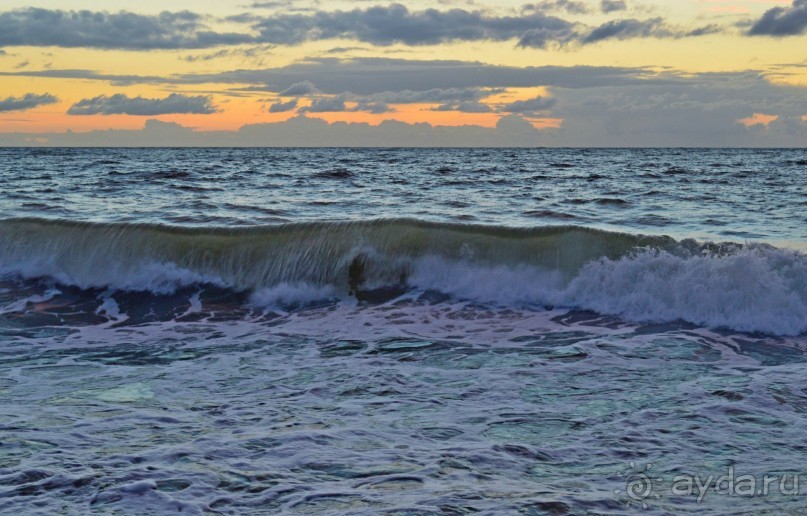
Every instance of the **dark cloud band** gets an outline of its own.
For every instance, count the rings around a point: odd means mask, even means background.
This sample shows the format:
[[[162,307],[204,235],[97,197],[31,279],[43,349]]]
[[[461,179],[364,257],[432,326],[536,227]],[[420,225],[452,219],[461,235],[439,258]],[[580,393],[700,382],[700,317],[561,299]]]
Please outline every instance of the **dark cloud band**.
[[[46,46],[136,50],[205,48],[220,45],[247,43],[254,39],[248,34],[216,33],[207,28],[201,15],[189,11],[175,12],[165,12],[152,16],[122,11],[118,13],[99,12],[83,10],[77,11],[51,10],[38,8],[28,8],[0,13],[0,46]]]
[[[505,112],[521,114],[534,114],[552,108],[556,103],[555,99],[538,96],[531,99],[513,102],[502,106],[501,111]]]
[[[144,15],[123,11],[117,13],[55,10],[36,8],[19,9],[0,13],[0,46],[47,46],[137,50],[170,49],[200,49],[225,45],[256,44],[293,45],[311,41],[334,39],[348,39],[380,46],[399,44],[417,46],[469,41],[516,41],[519,47],[543,48],[596,42],[611,38],[670,37],[696,36],[704,32],[673,29],[660,19],[611,21],[600,27],[592,27],[545,13],[549,7],[575,13],[583,10],[583,3],[565,0],[546,0],[537,4],[528,4],[519,15],[500,16],[481,11],[456,8],[447,10],[428,9],[413,11],[400,4],[342,11],[317,11],[260,16],[248,14],[228,18],[229,22],[248,26],[252,32],[227,33],[215,32],[208,27],[204,16],[188,11]],[[619,10],[623,2],[611,0],[602,4],[610,11]],[[795,0],[799,5],[806,0]]]
[[[354,93],[360,95],[379,95],[377,100],[392,103],[444,102],[454,100],[479,100],[483,91],[473,89],[549,86],[580,88],[611,85],[616,86],[638,83],[655,72],[644,68],[603,67],[595,66],[562,67],[558,66],[528,67],[501,66],[474,62],[443,60],[421,61],[387,58],[359,58],[346,60],[330,58],[321,58],[282,67],[253,70],[236,70],[210,74],[190,74],[169,78],[169,82],[191,84],[213,83],[247,84],[251,90],[278,93],[282,96],[305,95],[312,91],[328,94]]]
[[[279,113],[293,111],[297,107],[298,103],[298,99],[293,99],[287,102],[277,102],[269,106],[268,111],[271,113]]]
[[[749,35],[763,35],[780,37],[798,35],[807,32],[807,0],[794,0],[792,6],[788,7],[775,7],[765,12],[761,18],[754,23],[749,31]]]
[[[608,13],[627,10],[627,2],[624,0],[601,0],[601,9],[603,13]]]
[[[20,97],[10,97],[0,100],[0,112],[22,111],[35,108],[44,105],[54,104],[58,102],[58,98],[49,94],[37,94],[29,93]]]
[[[550,30],[557,33],[559,38],[573,34],[575,30],[575,23],[537,12],[527,13],[521,16],[489,16],[480,11],[470,11],[462,9],[410,11],[405,5],[393,4],[348,11],[320,11],[309,14],[282,14],[263,18],[253,25],[262,41],[279,44],[295,44],[314,40],[337,39],[350,39],[383,46],[398,43],[409,45],[430,45],[456,41],[472,41],[485,40],[500,41],[518,39],[529,30]]]
[[[163,99],[152,99],[140,97],[131,98],[122,94],[117,94],[109,96],[104,95],[79,101],[68,110],[69,115],[111,115],[122,114],[140,116],[152,116],[168,114],[211,114],[217,112],[210,99],[206,96],[188,96],[174,93]]]

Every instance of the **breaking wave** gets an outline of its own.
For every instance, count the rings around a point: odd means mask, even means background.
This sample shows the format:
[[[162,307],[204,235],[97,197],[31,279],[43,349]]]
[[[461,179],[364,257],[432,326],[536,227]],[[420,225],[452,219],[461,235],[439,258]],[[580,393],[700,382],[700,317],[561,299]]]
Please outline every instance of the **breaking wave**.
[[[351,222],[320,222],[241,228],[193,228],[135,224],[103,224],[34,219],[0,220],[0,273],[28,278],[50,278],[57,283],[87,289],[109,289],[163,294],[197,284],[207,284],[250,293],[251,302],[262,306],[297,305],[324,299],[355,297],[372,301],[374,292],[382,291],[397,295],[412,291],[436,291],[453,299],[506,305],[579,308],[622,317],[632,321],[685,321],[699,325],[790,336],[807,333],[807,256],[799,252],[763,245],[707,244],[661,236],[632,235],[571,226],[516,228],[435,223],[410,220],[386,220]]]

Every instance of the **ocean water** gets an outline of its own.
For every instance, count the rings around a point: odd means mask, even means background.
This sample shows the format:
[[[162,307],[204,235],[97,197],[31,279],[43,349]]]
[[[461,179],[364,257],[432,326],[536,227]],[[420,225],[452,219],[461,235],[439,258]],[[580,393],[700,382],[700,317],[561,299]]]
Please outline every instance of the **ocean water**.
[[[34,514],[298,514],[623,514],[627,512],[799,513],[807,493],[807,150],[365,149],[0,149],[0,512]]]

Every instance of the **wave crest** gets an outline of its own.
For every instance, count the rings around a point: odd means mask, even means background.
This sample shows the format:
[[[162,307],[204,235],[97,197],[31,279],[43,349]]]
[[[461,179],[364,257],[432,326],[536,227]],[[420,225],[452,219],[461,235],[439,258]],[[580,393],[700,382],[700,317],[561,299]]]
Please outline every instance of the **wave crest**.
[[[80,223],[26,219],[0,221],[0,270],[28,277],[50,277],[59,282],[84,288],[106,288],[163,293],[197,283],[210,283],[229,288],[250,291],[252,303],[267,306],[294,306],[395,286],[397,293],[408,289],[440,291],[454,298],[489,303],[583,308],[636,321],[685,321],[700,325],[783,335],[807,334],[807,257],[801,253],[763,245],[749,246],[677,242],[669,237],[632,235],[575,227],[550,227],[526,229],[430,223],[410,220],[299,224],[245,228],[182,228],[148,225]]]
[[[586,265],[565,290],[563,296],[565,303],[608,314],[619,315],[634,321],[662,321],[681,320],[700,325],[729,328],[740,331],[755,331],[785,335],[796,335],[807,332],[807,258],[801,253],[762,246],[745,248],[726,255],[707,254],[687,257],[676,256],[667,252],[647,251],[617,260],[600,259]]]

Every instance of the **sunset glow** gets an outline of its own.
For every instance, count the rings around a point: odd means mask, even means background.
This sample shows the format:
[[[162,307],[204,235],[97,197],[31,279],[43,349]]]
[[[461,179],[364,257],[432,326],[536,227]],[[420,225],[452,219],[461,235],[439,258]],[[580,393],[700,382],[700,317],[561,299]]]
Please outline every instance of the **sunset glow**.
[[[645,132],[648,124],[676,135],[685,127],[670,127],[671,122],[702,126],[695,117],[708,114],[712,130],[726,133],[713,143],[723,145],[740,126],[750,131],[760,126],[772,129],[763,144],[806,144],[804,123],[777,131],[783,120],[807,117],[807,5],[801,0],[572,1],[452,3],[409,2],[403,4],[293,1],[288,3],[196,2],[140,2],[136,8],[91,0],[75,2],[13,0],[4,3],[0,18],[0,134],[12,135],[142,129],[147,118],[175,123],[198,132],[235,131],[246,125],[281,123],[295,116],[374,125],[388,120],[444,126],[494,127],[502,116],[518,116],[530,122],[551,144],[596,144],[606,127],[623,126],[623,130]],[[754,144],[754,134],[739,134],[746,144]]]

